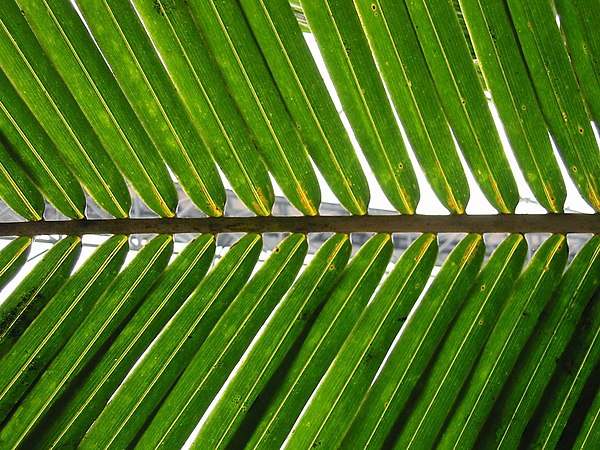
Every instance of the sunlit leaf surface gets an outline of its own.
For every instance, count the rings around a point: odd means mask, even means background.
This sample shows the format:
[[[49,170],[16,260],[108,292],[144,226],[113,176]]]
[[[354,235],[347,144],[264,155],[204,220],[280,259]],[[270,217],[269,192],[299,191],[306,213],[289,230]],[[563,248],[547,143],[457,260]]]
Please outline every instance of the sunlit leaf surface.
[[[597,131],[600,112],[600,2],[578,0],[301,0],[0,0],[0,230],[0,361],[0,449],[60,448],[395,449],[597,448],[600,431],[598,384],[600,316],[600,151]],[[446,216],[423,216],[421,212],[442,209]]]

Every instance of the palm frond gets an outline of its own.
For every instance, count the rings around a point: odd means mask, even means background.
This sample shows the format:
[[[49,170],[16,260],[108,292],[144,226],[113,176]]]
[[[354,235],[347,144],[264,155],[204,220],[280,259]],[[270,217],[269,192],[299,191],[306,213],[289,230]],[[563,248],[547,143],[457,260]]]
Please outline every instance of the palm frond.
[[[5,244],[0,250],[0,448],[435,448],[592,448],[598,435],[598,396],[600,257],[599,41],[600,9],[577,1],[385,0],[239,0],[3,0],[0,4],[0,198],[21,220],[0,224]],[[531,191],[545,214],[517,214]],[[573,198],[586,203],[593,214],[564,214]],[[335,216],[319,215],[332,195],[341,207]],[[142,249],[131,252],[127,235],[144,232]],[[478,216],[480,193],[499,215]],[[435,200],[449,215],[417,215]],[[54,242],[38,262],[43,234]],[[384,215],[373,215],[371,207],[382,202],[390,206]],[[273,217],[282,204],[299,216]],[[238,217],[228,216],[234,202],[244,205]],[[455,242],[445,241],[444,232],[463,232]],[[570,250],[574,232],[586,244]]]

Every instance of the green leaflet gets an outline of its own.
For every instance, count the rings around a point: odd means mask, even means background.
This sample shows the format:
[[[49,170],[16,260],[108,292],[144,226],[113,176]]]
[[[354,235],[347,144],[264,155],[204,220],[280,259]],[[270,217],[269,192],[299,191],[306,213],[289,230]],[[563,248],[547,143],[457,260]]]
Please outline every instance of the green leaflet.
[[[596,211],[600,211],[600,188],[599,184],[600,164],[600,153],[581,94],[580,88],[559,30],[556,25],[556,20],[549,1],[507,0],[516,33],[520,40],[521,48],[549,129],[557,143],[558,149],[573,181],[582,196]]]
[[[239,431],[241,435],[233,437],[232,441],[241,445],[249,440],[246,448],[279,448],[285,439],[313,391],[324,374],[375,290],[391,257],[392,245],[390,236],[386,234],[378,234],[369,240],[354,257],[341,275],[335,287],[327,294],[328,299],[316,317],[311,319],[312,325],[298,340],[292,349],[290,358],[271,379],[261,394],[261,398],[268,399],[268,404],[255,403],[248,412],[248,417],[253,424]]]
[[[445,1],[405,0],[410,16],[435,84],[444,110],[465,158],[475,178],[489,202],[501,213],[512,213],[519,199],[517,187],[515,182],[480,83],[474,68],[473,62],[451,2]]]
[[[256,149],[247,131],[246,126],[228,91],[219,69],[213,61],[208,49],[187,8],[169,1],[153,2],[137,0],[133,2],[142,18],[169,71],[170,77],[189,112],[189,116],[199,131],[206,145],[221,168],[241,201],[257,215],[269,216],[274,200],[273,188],[264,164],[256,156]]]
[[[595,236],[580,250],[563,277],[559,286],[553,294],[553,298],[542,313],[533,332],[490,415],[490,420],[480,437],[478,448],[513,448],[517,446],[522,433],[542,395],[543,391],[555,369],[556,363],[576,329],[577,324],[586,305],[600,283],[600,236]]]
[[[41,220],[45,208],[44,199],[28,177],[21,166],[12,158],[0,134],[0,198],[14,211],[22,217],[30,221],[36,221]]]
[[[59,151],[100,206],[115,217],[127,217],[131,202],[126,184],[61,77],[45,54],[14,0],[2,1],[0,9],[0,45],[2,49],[2,66],[7,76],[49,135]]]
[[[165,271],[171,237],[159,237],[156,265],[137,262],[140,271],[149,270],[129,296],[120,296],[117,283],[132,274],[127,267],[118,275],[128,247],[123,236],[114,239],[69,279],[81,245],[77,236],[58,244],[27,277],[0,308],[0,448],[54,448],[99,447],[150,447],[156,430],[169,427],[164,446],[179,444],[205,412],[196,447],[269,447],[336,447],[370,393],[398,382],[398,397],[380,409],[364,407],[354,424],[383,416],[392,425],[372,442],[386,448],[426,447],[575,447],[578,430],[593,448],[599,428],[597,407],[600,241],[596,235],[563,275],[564,248],[537,264],[538,299],[522,281],[514,288],[525,246],[522,236],[510,236],[483,269],[450,288],[433,287],[424,310],[413,307],[432,259],[436,239],[428,234],[419,241],[428,249],[396,265],[394,272],[382,279],[392,247],[389,235],[376,236],[347,268],[350,237],[341,234],[295,281],[293,272],[306,245],[302,236],[289,239],[292,263],[281,249],[263,267],[260,236],[245,237],[206,278],[217,240],[207,235]],[[497,106],[526,179],[549,211],[561,211],[564,188],[548,146],[545,118],[554,115],[554,135],[588,200],[598,207],[599,150],[588,126],[599,100],[600,4],[597,0],[496,1],[464,0],[305,0],[311,22],[340,92],[346,90],[341,122],[314,64],[286,0],[78,0],[86,19],[80,18],[74,1],[0,0],[0,194],[29,220],[56,218],[42,205],[46,199],[71,219],[95,216],[93,200],[87,211],[78,168],[69,154],[85,157],[106,150],[110,170],[93,160],[88,168],[103,176],[118,168],[160,215],[171,216],[177,205],[172,179],[179,177],[197,205],[208,214],[221,216],[226,204],[216,161],[250,212],[269,215],[273,198],[262,152],[279,161],[286,192],[306,214],[319,213],[318,186],[309,194],[316,164],[351,214],[364,214],[370,197],[360,168],[346,169],[355,160],[354,131],[370,160],[379,158],[378,171],[399,210],[412,213],[418,202],[417,185],[402,191],[389,156],[401,162],[404,131],[438,196],[452,213],[462,213],[468,200],[456,159],[448,119],[458,122],[469,90],[491,95],[495,104],[479,102],[479,112]],[[491,198],[498,178],[510,192],[502,200],[507,213],[514,206],[510,172],[485,168],[497,163],[497,137],[489,119],[476,112],[467,117],[464,131],[481,158],[481,175]],[[445,51],[459,91],[439,90],[430,73],[442,73],[423,54]],[[97,180],[97,187],[120,216],[128,213],[123,181]],[[473,413],[468,439],[441,443],[440,428],[463,426]],[[12,258],[0,250],[0,284],[8,280],[27,254]],[[540,225],[518,216],[493,219],[488,223],[510,223],[524,232]],[[558,216],[572,233],[584,222],[593,227],[599,217]],[[460,288],[465,292],[462,304],[435,306]],[[56,228],[77,234],[85,232],[86,223],[71,221]],[[50,224],[28,222],[20,228],[32,236]],[[376,374],[388,348],[393,354],[380,379]],[[420,4],[433,12],[415,27]],[[402,346],[394,350],[390,341],[400,327]],[[227,228],[228,220],[208,220],[214,230]],[[359,439],[343,442],[342,448],[363,448]],[[157,225],[176,229],[179,222],[150,220]],[[405,322],[413,308],[421,328]],[[125,203],[109,198],[112,191],[124,193]],[[456,102],[456,115],[440,104]],[[318,262],[318,279],[306,276]],[[554,237],[552,246],[564,245],[564,237]],[[293,228],[309,223],[292,217]],[[342,129],[347,114],[354,129]],[[464,57],[455,66],[453,50]],[[259,226],[285,223],[258,220]],[[568,111],[557,101],[573,102]],[[189,212],[185,197],[180,214]],[[585,125],[581,139],[578,116]]]
[[[596,394],[582,425],[573,448],[584,450],[592,450],[600,440],[600,390],[597,390]]]
[[[41,419],[43,415],[71,383],[73,379],[96,354],[136,306],[163,270],[172,254],[173,246],[172,236],[160,235],[148,243],[116,278],[108,289],[77,328],[70,339],[53,360],[27,395],[20,403],[8,421],[0,432],[0,442],[9,448],[13,448],[21,444],[26,436]]]
[[[435,235],[426,234],[415,241],[404,253],[350,333],[314,394],[311,401],[292,431],[287,444],[292,448],[307,448],[316,445],[326,448],[336,448],[343,436],[343,430],[349,418],[354,416],[360,407],[360,402],[369,388],[388,350],[426,284],[436,260],[438,247]]]
[[[93,369],[88,369],[88,374],[82,374],[75,379],[70,390],[61,397],[49,411],[25,443],[25,447],[39,446],[45,448],[74,448],[128,374],[134,364],[200,282],[208,269],[214,255],[215,241],[213,235],[204,235],[197,238],[184,249],[163,273],[124,328],[106,352],[94,361]]]
[[[321,201],[319,185],[305,148],[292,121],[249,27],[237,2],[217,0],[208,0],[200,2],[189,2],[190,10],[225,78],[232,96],[242,112],[264,162],[290,202],[303,213],[309,215],[316,215]]]
[[[370,196],[368,184],[351,142],[332,101],[302,34],[296,18],[288,0],[242,0],[240,4],[287,107],[314,162],[338,199],[352,214],[361,215],[366,214]]]
[[[600,120],[600,55],[594,51],[600,51],[600,34],[597,28],[597,20],[600,13],[600,4],[596,2],[587,2],[579,0],[554,0],[553,4],[561,20],[561,30],[566,40],[568,52],[584,98],[593,119],[598,124]]]
[[[96,448],[100,446],[111,446],[119,449],[127,446],[143,426],[183,372],[231,301],[235,298],[248,279],[257,261],[261,248],[262,241],[260,235],[248,234],[237,242],[202,281],[192,296],[172,319],[151,349],[140,362],[97,419],[80,444],[82,448]]]
[[[318,44],[332,80],[357,139],[384,193],[394,207],[402,213],[413,214],[419,201],[419,190],[416,177],[395,118],[358,17],[351,0],[302,0],[302,6]]]
[[[98,298],[113,280],[125,259],[128,248],[126,236],[113,236],[97,249],[52,299],[22,335],[2,361],[0,365],[0,422],[4,419],[63,346],[93,306]]]
[[[579,19],[579,23],[583,30],[587,47],[585,50],[591,59],[591,63],[594,68],[597,80],[600,84],[600,30],[597,25],[597,21],[600,14],[600,4],[583,0],[571,0]],[[568,16],[565,20],[572,23],[565,24],[565,29],[574,23]],[[557,0],[553,2],[557,9],[562,11],[563,5],[557,5]],[[563,14],[568,15],[569,13],[565,13],[563,10]],[[595,120],[598,124],[598,119]],[[569,33],[567,30],[565,33]]]
[[[536,198],[549,212],[562,212],[566,194],[566,190],[562,176],[554,155],[543,116],[515,34],[504,1],[460,0],[461,5],[487,85],[491,91],[493,102],[497,108],[510,142],[513,151],[523,172],[524,176]]]
[[[54,245],[0,306],[0,359],[6,354],[29,325],[67,280],[79,256],[81,248],[81,240],[77,237],[67,237]]]
[[[434,93],[435,86],[420,48],[416,33],[410,24],[410,18],[404,2],[398,1],[389,2],[379,1],[369,2],[354,0],[354,5],[358,13],[381,72],[413,150],[433,190],[444,206],[452,213],[464,213],[469,197],[469,186],[444,114],[438,98]]]
[[[83,219],[86,201],[84,194],[77,180],[60,156],[49,136],[21,98],[2,70],[0,70],[0,84],[2,88],[2,95],[0,101],[0,143],[9,154],[10,159],[14,158],[18,162],[22,164],[30,178],[43,195],[62,213],[72,219]]]
[[[32,239],[28,237],[18,237],[14,239],[0,251],[0,289],[2,289],[13,277],[21,268],[27,260]]]
[[[282,302],[242,364],[223,393],[223,400],[218,402],[210,413],[195,441],[199,445],[209,442],[213,443],[213,449],[233,445],[237,442],[233,436],[240,426],[244,426],[244,421],[250,419],[249,407],[253,404],[284,359],[296,339],[310,324],[309,319],[322,302],[326,300],[326,295],[346,264],[350,255],[350,243],[347,235],[339,234],[332,237],[321,247]],[[240,399],[236,402],[226,401],[231,398]],[[264,355],[270,355],[266,361]]]
[[[140,448],[177,448],[183,446],[202,416],[251,342],[262,325],[294,281],[306,255],[308,247],[305,235],[293,234],[277,246],[271,255],[260,269],[247,284],[221,317],[153,417],[148,427],[137,444]],[[213,441],[199,440],[202,447],[213,446]]]
[[[565,237],[561,235],[553,235],[539,248],[515,287],[493,329],[469,378],[440,439],[439,445],[444,448],[470,448],[473,444],[518,357],[532,332],[539,315],[551,296],[560,279],[567,259],[568,251]]]
[[[121,171],[147,205],[159,215],[168,217],[173,216],[177,203],[177,194],[167,170],[156,149],[127,100],[72,5],[68,2],[59,2],[16,0],[46,53],[60,74],[105,148]]]
[[[351,423],[347,422],[348,430],[343,438],[342,446],[355,446],[355,448],[380,448],[401,412],[408,402],[410,395],[433,355],[447,329],[473,283],[483,260],[485,249],[482,237],[476,234],[469,234],[454,249],[415,310],[409,318],[405,328],[377,378],[365,396],[359,409]],[[339,430],[341,435],[346,430]]]
[[[216,166],[176,92],[167,72],[162,67],[162,63],[133,7],[129,2],[105,0],[78,0],[77,3],[102,52],[133,108],[164,159],[180,182],[182,187],[197,207],[208,215],[215,216],[222,215],[226,197]]]
[[[434,447],[435,440],[462,387],[496,320],[522,269],[527,250],[527,243],[522,235],[511,235],[499,245],[477,278],[439,350],[437,358],[428,370],[428,375],[418,395],[402,413],[389,441],[395,438],[394,447],[401,449],[425,449]]]
[[[583,313],[582,318],[577,325],[577,330],[558,362],[554,373],[534,414],[523,435],[523,444],[528,448],[556,448],[562,433],[581,393],[594,368],[597,368],[600,361],[600,310],[600,292],[598,289]]]

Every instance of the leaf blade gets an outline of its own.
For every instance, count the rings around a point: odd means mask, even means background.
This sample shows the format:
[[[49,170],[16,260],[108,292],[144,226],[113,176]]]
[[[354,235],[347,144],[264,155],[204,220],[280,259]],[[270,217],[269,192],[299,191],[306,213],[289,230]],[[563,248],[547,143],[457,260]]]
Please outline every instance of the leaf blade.
[[[497,2],[484,2],[477,0],[460,0],[461,7],[473,40],[474,47],[487,85],[490,90],[512,148],[526,179],[536,198],[548,211],[557,213],[562,211],[566,195],[566,189],[548,137],[548,131],[529,75],[521,54],[518,42],[504,4]]]
[[[163,217],[173,217],[177,201],[177,195],[166,168],[157,151],[125,97],[97,48],[71,4],[65,3],[32,2],[16,0],[46,53],[60,74],[104,146],[123,175],[127,178],[138,194],[151,209]]]
[[[518,441],[531,417],[555,368],[556,363],[572,336],[587,304],[600,283],[600,236],[595,236],[580,250],[563,276],[560,284],[553,294],[553,298],[542,313],[534,331],[523,352],[527,357],[521,357],[490,414],[494,419],[494,425],[487,427],[488,433],[483,432],[480,438],[484,447],[509,448]]]
[[[160,332],[169,320],[199,284],[209,267],[215,250],[215,243],[213,235],[204,235],[191,242],[166,269],[133,317],[121,331],[110,347],[91,368],[89,374],[74,381],[74,389],[62,396],[26,441],[24,446],[35,445],[48,448],[57,447],[76,447],[84,435],[128,374],[135,363]]]
[[[342,437],[341,432],[350,417],[354,417],[360,406],[358,399],[363,398],[389,348],[417,300],[429,277],[437,256],[437,241],[434,235],[428,234],[419,238],[407,249],[376,295],[354,327],[338,353],[336,358],[313,394],[311,401],[292,431],[286,444],[294,448],[309,447],[316,444],[328,448],[338,445]]]
[[[36,318],[15,344],[9,353],[3,358],[2,373],[0,380],[0,417],[3,421],[14,406],[68,339],[83,315],[90,310],[98,295],[104,291],[124,261],[127,248],[127,238],[123,236],[114,236],[97,249],[94,253],[69,280]]]
[[[249,417],[246,405],[252,405],[257,397],[272,376],[299,335],[310,324],[308,319],[325,299],[328,288],[332,285],[347,262],[350,255],[349,239],[347,235],[334,235],[323,245],[289,292],[246,359],[223,394],[223,398],[240,398],[240,402],[236,405],[231,402],[219,401],[211,412],[196,438],[196,442],[216,442],[215,447],[227,446],[236,441],[235,435]],[[270,355],[268,361],[264,361],[264,354]],[[306,292],[311,293],[305,297]]]
[[[593,370],[597,366],[600,359],[600,329],[597,325],[600,320],[600,296],[597,291],[587,307],[578,326],[578,332],[569,343],[565,352],[561,356],[557,369],[545,391],[548,395],[544,396],[523,436],[523,440],[526,445],[552,448],[557,445],[567,422],[583,389]]]
[[[302,5],[337,92],[363,152],[370,165],[377,180],[386,196],[397,210],[406,214],[413,214],[419,201],[419,191],[416,177],[407,153],[396,121],[364,35],[356,12],[350,2],[345,0],[303,0]]]
[[[600,42],[598,31],[593,29],[593,19],[600,11],[600,7],[595,3],[584,5],[576,0],[555,0],[553,3],[561,20],[561,29],[566,39],[569,54],[572,59],[573,68],[579,82],[586,104],[590,111],[591,117],[598,123],[600,119],[600,105],[599,101],[600,95],[600,63],[597,53],[594,53],[594,49]]]
[[[310,53],[289,3],[284,0],[271,1],[255,0],[244,0],[241,5],[285,103],[297,127],[310,155],[326,181],[342,204],[353,214],[362,215],[366,213],[369,201],[369,190],[367,181],[351,143]]]
[[[293,234],[280,243],[258,271],[226,310],[204,342],[155,414],[147,429],[136,444],[141,448],[171,448],[182,446],[197,424],[197,419],[203,415],[223,384],[266,319],[293,282],[306,254],[308,248],[305,235]],[[201,446],[206,446],[208,441],[200,440]]]
[[[386,8],[390,5],[380,2],[363,2],[354,0],[354,4],[383,77],[412,148],[428,181],[440,201],[452,213],[464,213],[469,197],[469,186],[444,114],[437,96],[430,94],[436,90],[419,45],[417,37],[411,25],[407,9],[401,2],[395,2],[392,11]]]
[[[473,67],[473,63],[453,7],[450,2],[405,1],[414,27],[434,80],[441,103],[464,156],[475,178],[488,200],[500,213],[512,213],[518,201],[518,190],[478,78]]]
[[[81,248],[80,237],[67,237],[54,245],[43,258],[31,271],[15,289],[0,305],[0,359],[6,354],[27,327],[35,318],[51,298],[55,295],[62,285],[68,278],[79,256]]]
[[[394,448],[431,448],[469,373],[469,369],[475,362],[475,357],[483,347],[508,294],[519,275],[525,259],[527,246],[522,235],[512,235],[502,242],[481,272],[457,316],[454,324],[445,338],[439,351],[439,357],[435,360],[421,392],[412,405],[407,409],[406,418],[399,426],[397,437],[394,443]]]
[[[309,397],[327,369],[351,328],[366,305],[382,275],[391,255],[391,240],[388,234],[378,234],[369,240],[346,267],[334,289],[330,292],[328,301],[319,313],[312,326],[297,344],[287,367],[281,368],[284,372],[270,382],[263,392],[271,401],[264,411],[259,410],[254,418],[254,429],[250,431],[250,437],[246,445],[250,448],[277,447],[281,446]]]
[[[7,284],[26,262],[32,241],[31,238],[25,237],[18,237],[14,239],[0,251],[0,290]]]
[[[513,23],[520,41],[522,50],[536,90],[541,107],[552,135],[557,143],[558,150],[573,181],[582,197],[596,211],[600,211],[600,188],[597,175],[600,171],[600,151],[590,124],[590,119],[585,108],[578,83],[549,3],[538,3],[534,4],[517,0],[508,0],[508,5]]]
[[[17,4],[12,0],[3,3],[0,9],[0,38],[4,49],[3,56],[3,69],[14,86],[55,143],[58,150],[69,164],[77,168],[75,173],[101,207],[114,216],[122,218],[127,216],[130,206],[130,198],[125,182],[107,153],[62,79],[47,57],[24,18]]]
[[[568,252],[565,237],[561,235],[553,235],[540,247],[519,281],[519,288],[514,290],[509,303],[505,306],[492,331],[468,382],[466,392],[460,398],[440,439],[439,444],[455,448],[474,442],[499,392],[532,330],[536,320],[559,280],[565,265]]]
[[[11,158],[3,142],[0,140],[0,198],[14,211],[22,217],[30,221],[37,221],[42,219],[45,206],[43,198],[19,164]]]
[[[0,116],[0,136],[6,149],[17,161],[21,162],[34,183],[40,191],[57,209],[68,217],[75,219],[83,218],[86,200],[80,185],[57,151],[54,144],[46,132],[11,84],[4,72],[0,69],[0,82],[3,87],[3,94],[0,100],[0,108],[2,112]]]
[[[341,445],[346,445],[351,442],[362,448],[370,446],[376,448],[384,442],[396,419],[408,400],[411,392],[436,349],[457,308],[461,303],[474,281],[474,276],[478,271],[483,259],[485,247],[481,235],[471,234],[464,238],[455,248],[446,261],[406,326],[377,379],[366,394],[358,411],[349,424]]]
[[[262,161],[256,159],[256,149],[248,133],[242,118],[228,91],[219,69],[213,61],[208,49],[187,8],[165,2],[152,4],[144,1],[134,1],[136,9],[140,15],[169,71],[169,75],[189,113],[190,118],[199,131],[201,136],[242,202],[258,215],[269,216],[274,200],[273,189],[265,167]]]
[[[232,247],[209,274],[203,279],[195,293],[179,311],[159,338],[158,342],[140,363],[109,404],[102,412],[80,443],[81,448],[95,448],[99,445],[119,447],[131,441],[183,371],[222,313],[228,304],[237,294],[248,278],[257,260],[260,249],[261,238],[257,235],[247,235]]]
[[[256,141],[264,162],[290,202],[303,213],[309,215],[316,215],[321,201],[317,178],[311,165],[305,148],[290,118],[249,28],[237,3],[210,0],[205,2],[193,2],[189,4],[191,13],[206,39],[212,54],[219,65],[239,109],[244,112],[246,121]]]
[[[172,253],[173,245],[172,238],[167,235],[160,235],[148,243],[118,276],[77,328],[71,337],[52,361],[31,390],[20,403],[0,433],[0,442],[12,448],[22,444],[26,437],[76,376],[107,341],[147,291],[164,268]]]
[[[199,209],[211,216],[218,216],[222,215],[226,198],[223,186],[214,162],[204,146],[184,107],[179,100],[157,54],[132,5],[128,2],[115,2],[108,0],[97,2],[81,0],[77,4],[92,32],[94,38],[98,43],[118,82],[123,88],[131,105],[166,162],[173,171],[185,191]]]

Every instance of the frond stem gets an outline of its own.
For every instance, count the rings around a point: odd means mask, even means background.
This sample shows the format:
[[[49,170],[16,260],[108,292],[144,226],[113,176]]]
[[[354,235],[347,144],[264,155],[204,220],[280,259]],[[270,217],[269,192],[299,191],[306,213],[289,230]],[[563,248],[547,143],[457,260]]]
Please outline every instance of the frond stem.
[[[418,233],[573,233],[585,233],[600,234],[600,214],[510,214],[488,215],[377,215],[355,216],[298,216],[173,218],[76,220],[0,223],[0,235],[8,236],[64,235],[105,234],[140,234],[219,233],[263,233],[274,232],[319,233],[327,232],[336,233],[376,232],[397,233],[405,232]]]

